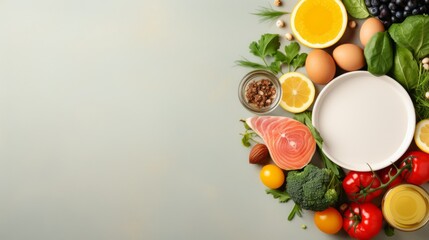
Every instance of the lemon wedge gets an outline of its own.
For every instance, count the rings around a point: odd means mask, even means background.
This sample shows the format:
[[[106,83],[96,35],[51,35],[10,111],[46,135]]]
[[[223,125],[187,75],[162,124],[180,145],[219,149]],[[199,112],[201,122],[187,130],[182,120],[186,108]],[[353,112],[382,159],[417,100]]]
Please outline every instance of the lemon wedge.
[[[429,153],[429,119],[424,119],[417,123],[415,131],[414,139],[416,144],[420,150],[425,151],[423,152]]]
[[[347,12],[343,4],[340,0],[300,0],[295,6],[291,14],[291,28],[297,40],[303,44],[311,48],[324,48],[334,45],[343,35],[347,26]]]
[[[282,88],[282,97],[280,105],[283,109],[292,113],[298,113],[302,112],[306,110],[310,107],[314,100],[315,96],[315,89],[314,85],[310,79],[301,73],[295,72],[290,72],[283,75],[279,78]]]

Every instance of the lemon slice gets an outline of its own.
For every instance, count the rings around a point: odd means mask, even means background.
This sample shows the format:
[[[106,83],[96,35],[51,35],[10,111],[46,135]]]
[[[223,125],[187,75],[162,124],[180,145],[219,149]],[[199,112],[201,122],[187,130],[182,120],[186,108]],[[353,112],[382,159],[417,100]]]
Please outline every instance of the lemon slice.
[[[429,119],[423,119],[425,120],[421,120],[416,126],[416,128],[414,138],[416,144],[419,148],[421,150],[427,153],[429,153]]]
[[[334,45],[343,35],[347,26],[347,12],[343,4],[340,0],[302,0],[297,3],[292,12],[291,17],[291,28],[297,40],[303,44],[311,48],[324,48]]]
[[[290,112],[295,113],[299,113],[304,111],[310,107],[314,100],[315,94],[315,89],[314,85],[311,80],[304,75],[300,73],[296,72],[290,72],[283,75],[279,78],[282,88],[282,98],[280,104],[281,107]]]

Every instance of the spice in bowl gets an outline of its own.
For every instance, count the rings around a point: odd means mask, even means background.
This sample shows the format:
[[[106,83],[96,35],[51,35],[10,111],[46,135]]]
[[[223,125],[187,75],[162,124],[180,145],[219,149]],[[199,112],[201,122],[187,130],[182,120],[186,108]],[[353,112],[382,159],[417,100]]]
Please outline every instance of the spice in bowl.
[[[267,71],[257,70],[258,71],[253,71],[246,75],[242,80],[239,87],[239,98],[243,105],[249,110],[255,113],[267,113],[272,111],[279,103],[281,95],[281,86],[276,76]]]

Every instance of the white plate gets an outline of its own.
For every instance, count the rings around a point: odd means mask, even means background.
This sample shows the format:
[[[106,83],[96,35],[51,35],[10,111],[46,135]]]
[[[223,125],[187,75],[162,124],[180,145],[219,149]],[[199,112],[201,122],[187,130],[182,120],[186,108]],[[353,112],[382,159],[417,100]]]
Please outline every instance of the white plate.
[[[357,71],[344,74],[339,76],[326,85],[319,95],[313,107],[313,124],[319,132],[324,141],[322,150],[333,162],[346,169],[358,171],[365,171],[381,169],[398,160],[408,148],[413,138],[415,126],[415,116],[414,107],[409,96],[403,87],[395,80],[387,76],[375,76],[365,71]]]

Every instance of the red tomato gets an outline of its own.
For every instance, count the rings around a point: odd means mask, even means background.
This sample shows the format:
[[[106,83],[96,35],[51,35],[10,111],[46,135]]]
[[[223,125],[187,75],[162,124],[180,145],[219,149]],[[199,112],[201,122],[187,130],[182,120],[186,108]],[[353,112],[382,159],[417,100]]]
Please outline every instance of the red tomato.
[[[344,215],[343,224],[343,228],[351,237],[363,240],[371,239],[379,233],[382,227],[383,219],[381,210],[378,207],[371,203],[364,203],[360,204],[356,203],[351,203],[348,209],[344,212],[343,217]]]
[[[403,161],[400,168],[406,168],[402,173],[402,177],[406,182],[417,185],[420,185],[429,181],[429,154],[421,151],[413,151],[406,153],[403,157]]]
[[[369,202],[375,198],[382,194],[383,190],[379,190],[372,192],[371,189],[379,187],[381,184],[379,180],[373,172],[360,172],[350,171],[346,176],[343,181],[343,188],[349,199],[355,201],[362,203],[365,202]]]
[[[398,171],[397,172],[397,168],[395,166],[391,165],[391,166],[384,168],[378,171],[377,170],[377,175],[378,175],[382,183],[385,184],[390,181],[390,179],[396,175]],[[403,181],[401,175],[398,175],[388,186],[387,188],[389,189],[402,183]]]

